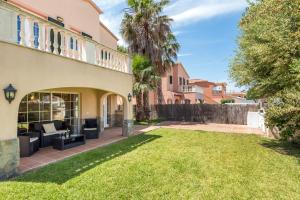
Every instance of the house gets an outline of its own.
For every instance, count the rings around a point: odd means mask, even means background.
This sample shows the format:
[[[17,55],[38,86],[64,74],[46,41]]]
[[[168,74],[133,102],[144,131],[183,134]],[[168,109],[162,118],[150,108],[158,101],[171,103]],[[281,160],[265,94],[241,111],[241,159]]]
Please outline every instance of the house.
[[[161,78],[162,86],[162,104],[195,104],[201,102],[203,99],[203,92],[202,88],[196,85],[190,84],[189,79],[190,79],[189,75],[184,67],[182,63],[176,63],[173,67],[168,70]],[[156,91],[152,91],[149,95],[150,105],[154,105],[158,103],[158,97]]]
[[[208,104],[220,104],[222,99],[226,99],[227,98],[226,93],[226,88],[227,84],[225,83],[219,83],[211,82],[206,80],[196,79],[192,79],[191,81],[190,79],[190,84],[193,85],[200,87],[203,89],[203,93],[204,99],[203,103]]]
[[[243,92],[237,92],[231,91],[233,92],[227,92],[227,98],[230,99],[234,100],[234,103],[237,104],[257,104],[257,102],[253,100],[247,99],[247,93],[242,91]]]
[[[104,128],[119,125],[123,126],[123,130],[120,134],[127,136],[131,134],[133,122],[132,104],[131,99],[133,80],[129,56],[116,51],[118,38],[98,19],[103,12],[92,0],[53,0],[49,1],[33,0],[0,0],[0,77],[0,86],[6,90],[0,94],[0,119],[1,123],[0,138],[0,178],[16,174],[20,159],[18,133],[22,131],[31,131],[32,123],[41,123],[59,120],[69,125],[73,133],[80,133],[83,123],[88,119],[97,119],[100,135]]]

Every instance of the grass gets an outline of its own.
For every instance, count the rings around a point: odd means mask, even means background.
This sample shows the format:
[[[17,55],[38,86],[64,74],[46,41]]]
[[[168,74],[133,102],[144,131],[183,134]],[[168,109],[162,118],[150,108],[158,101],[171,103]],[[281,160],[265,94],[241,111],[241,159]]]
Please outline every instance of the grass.
[[[147,134],[136,136],[112,145],[81,154],[55,164],[50,165],[33,172],[28,173],[13,180],[0,183],[0,199],[99,199],[209,199],[296,199],[300,199],[300,161],[300,150],[289,145],[253,135],[228,134],[168,129],[158,129]]]

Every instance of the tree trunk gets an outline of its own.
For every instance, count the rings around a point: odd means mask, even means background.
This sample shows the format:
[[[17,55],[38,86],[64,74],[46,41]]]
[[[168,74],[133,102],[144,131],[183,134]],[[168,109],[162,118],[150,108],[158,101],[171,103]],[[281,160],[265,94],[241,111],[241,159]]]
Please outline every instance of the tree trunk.
[[[141,121],[142,121],[144,117],[143,114],[144,116],[143,110],[142,97],[143,97],[142,93],[140,93],[136,95],[136,121],[140,122]]]
[[[150,120],[150,113],[149,98],[149,91],[144,91],[143,96],[144,113],[145,120]]]
[[[158,105],[162,105],[163,104],[163,100],[162,87],[162,82],[163,81],[159,80],[157,86],[157,95]]]

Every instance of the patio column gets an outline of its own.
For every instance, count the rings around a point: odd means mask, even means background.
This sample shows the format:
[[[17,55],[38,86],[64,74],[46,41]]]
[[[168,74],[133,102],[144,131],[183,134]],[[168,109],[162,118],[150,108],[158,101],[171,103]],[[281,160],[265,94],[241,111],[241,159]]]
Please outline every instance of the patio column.
[[[18,174],[18,172],[17,168],[19,165],[20,160],[19,153],[19,142],[17,138],[13,139],[5,140],[0,140],[0,151],[2,155],[1,154],[0,165],[0,180],[3,180]]]
[[[134,123],[133,118],[133,107],[132,102],[129,102],[127,98],[123,97],[124,111],[124,117],[122,131],[122,135],[128,137],[132,135],[133,133],[133,127]]]

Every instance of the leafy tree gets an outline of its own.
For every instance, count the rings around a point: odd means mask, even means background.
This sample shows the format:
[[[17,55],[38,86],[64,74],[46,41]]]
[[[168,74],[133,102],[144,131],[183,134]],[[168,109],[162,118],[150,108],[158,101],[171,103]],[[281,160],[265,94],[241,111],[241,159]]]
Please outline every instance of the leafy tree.
[[[269,97],[283,90],[288,87],[300,88],[300,67],[299,63],[300,59],[300,0],[259,0],[255,3],[251,3],[240,23],[241,35],[239,39],[239,48],[231,66],[231,77],[237,82],[239,86],[248,86],[250,90],[249,95],[256,98]]]
[[[299,143],[300,141],[300,91],[287,89],[287,90],[282,91],[269,99],[268,104],[268,111],[266,114],[266,119],[268,124],[272,129],[275,128],[279,130],[280,134],[283,139],[287,139],[295,141]],[[274,135],[277,133],[273,131]]]
[[[118,45],[117,48],[118,51],[122,53],[126,53],[127,55],[128,51],[128,48],[124,46]]]
[[[151,61],[147,58],[145,56],[135,55],[133,58],[133,63],[132,65],[135,82],[133,88],[134,94],[136,97],[137,104],[136,107],[136,121],[140,121],[144,119],[144,116],[148,121],[149,119],[148,115],[150,111],[149,110],[148,98],[149,91],[154,90],[157,84],[157,83],[160,79],[160,77],[155,74],[154,68],[151,64]],[[143,107],[142,102],[144,102],[144,106]]]
[[[176,39],[171,30],[171,25],[172,19],[165,15],[163,15],[163,9],[169,4],[170,0],[162,0],[158,1],[152,0],[128,0],[129,7],[125,11],[124,17],[122,21],[121,28],[121,33],[123,37],[128,44],[129,53],[143,55],[150,59],[151,62],[156,74],[161,75],[169,68],[172,66],[177,58],[177,53],[179,49],[179,45]]]
[[[299,128],[297,124],[297,120],[287,120],[291,114],[299,116],[299,104],[292,103],[288,99],[293,96],[293,101],[297,101],[300,97],[294,94],[300,90],[300,0],[259,0],[251,2],[240,23],[241,34],[238,41],[239,45],[236,55],[232,62],[230,69],[231,77],[236,81],[239,86],[246,86],[250,89],[247,95],[250,98],[264,98],[269,99],[270,106],[266,111],[269,126],[279,126],[278,122],[282,123],[279,128],[283,130],[290,126],[291,122],[295,123],[295,128]],[[271,103],[275,99],[280,99],[287,104],[284,106]],[[283,135],[287,134],[290,135],[291,131],[283,131]],[[296,133],[295,129],[292,132]],[[281,113],[278,113],[279,109]]]

